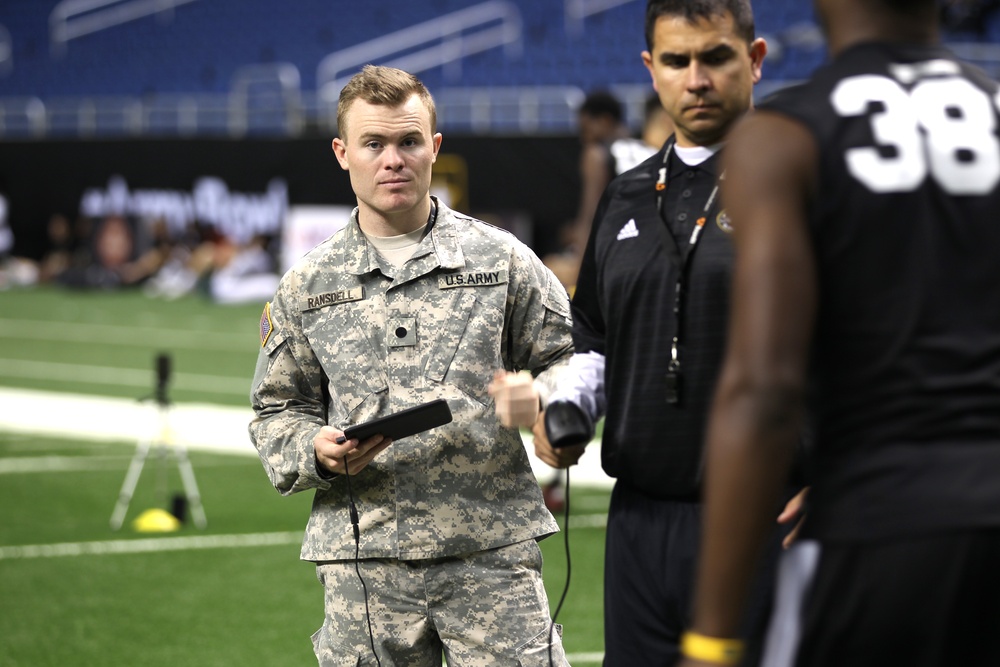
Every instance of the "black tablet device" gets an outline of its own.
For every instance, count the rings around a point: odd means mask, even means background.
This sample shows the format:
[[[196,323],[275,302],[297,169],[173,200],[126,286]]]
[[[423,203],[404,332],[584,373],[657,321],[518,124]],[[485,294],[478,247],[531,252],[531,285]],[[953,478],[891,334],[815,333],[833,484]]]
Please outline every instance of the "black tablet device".
[[[447,403],[444,399],[439,399],[415,406],[386,416],[374,419],[364,423],[347,427],[344,431],[346,439],[357,439],[361,441],[374,435],[381,434],[395,441],[442,425],[452,421],[452,415]]]

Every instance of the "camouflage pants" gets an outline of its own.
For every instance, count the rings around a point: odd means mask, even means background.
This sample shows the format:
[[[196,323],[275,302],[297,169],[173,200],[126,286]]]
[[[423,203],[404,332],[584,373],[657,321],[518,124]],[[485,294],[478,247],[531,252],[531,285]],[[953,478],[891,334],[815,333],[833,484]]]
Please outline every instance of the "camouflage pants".
[[[409,561],[387,560],[361,560],[360,569],[367,592],[371,631],[382,667],[441,667],[443,653],[450,667],[549,667],[551,621],[547,597],[541,580],[542,554],[536,542],[531,540],[496,549],[457,557]],[[317,575],[325,590],[325,622],[312,638],[320,667],[348,667],[375,665],[366,617],[365,594],[352,560],[317,563]],[[561,628],[557,626],[551,631],[551,664],[555,667],[568,667],[561,642]]]

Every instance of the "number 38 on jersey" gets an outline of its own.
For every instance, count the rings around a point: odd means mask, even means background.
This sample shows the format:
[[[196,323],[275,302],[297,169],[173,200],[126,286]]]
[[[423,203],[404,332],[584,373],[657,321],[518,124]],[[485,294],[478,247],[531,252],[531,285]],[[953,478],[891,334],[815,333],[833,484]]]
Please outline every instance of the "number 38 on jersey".
[[[1000,181],[1000,141],[995,106],[1000,107],[1000,94],[992,100],[988,94],[965,79],[952,77],[921,80],[909,92],[895,80],[884,76],[864,75],[845,79],[832,91],[831,102],[838,114],[845,117],[868,115],[876,146],[852,148],[844,154],[850,174],[875,192],[884,193],[912,191],[921,185],[929,175],[947,192],[953,195],[981,195],[992,191]]]

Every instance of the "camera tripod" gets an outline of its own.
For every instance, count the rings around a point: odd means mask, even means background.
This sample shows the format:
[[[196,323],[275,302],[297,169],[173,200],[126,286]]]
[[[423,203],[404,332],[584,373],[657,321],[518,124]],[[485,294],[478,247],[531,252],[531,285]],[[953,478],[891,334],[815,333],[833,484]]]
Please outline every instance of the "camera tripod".
[[[170,407],[166,389],[170,373],[170,356],[160,354],[157,358],[157,386],[154,398],[158,406],[159,428],[157,437],[150,436],[139,441],[120,491],[118,499],[110,520],[111,529],[116,531],[121,528],[146,460],[153,449],[157,449],[161,462],[165,462],[169,450],[178,466],[187,500],[190,504],[191,512],[195,525],[202,529],[206,527],[207,523],[192,465],[188,457],[186,447],[173,443],[169,417]]]

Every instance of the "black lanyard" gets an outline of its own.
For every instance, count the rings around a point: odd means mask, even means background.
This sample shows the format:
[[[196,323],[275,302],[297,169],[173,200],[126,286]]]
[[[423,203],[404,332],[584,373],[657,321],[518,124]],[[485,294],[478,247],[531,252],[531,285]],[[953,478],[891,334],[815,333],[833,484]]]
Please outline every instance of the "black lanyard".
[[[684,308],[684,296],[690,271],[691,260],[696,249],[706,222],[716,199],[725,174],[721,173],[718,178],[704,206],[702,215],[696,222],[687,246],[680,254],[681,259],[675,291],[675,298],[673,311],[675,316],[675,334],[671,343],[671,356],[666,376],[667,386],[667,402],[676,405],[680,403],[681,393],[681,369],[680,347]],[[664,194],[668,186],[669,158],[673,152],[676,141],[672,136],[667,144],[656,184],[657,198],[657,209],[661,218],[661,227],[664,238],[665,248],[668,252],[671,245],[680,247],[668,229],[667,216],[664,210]]]

